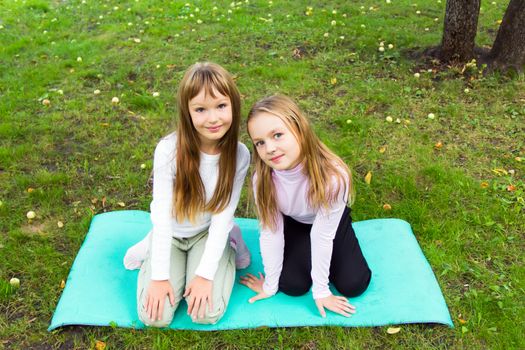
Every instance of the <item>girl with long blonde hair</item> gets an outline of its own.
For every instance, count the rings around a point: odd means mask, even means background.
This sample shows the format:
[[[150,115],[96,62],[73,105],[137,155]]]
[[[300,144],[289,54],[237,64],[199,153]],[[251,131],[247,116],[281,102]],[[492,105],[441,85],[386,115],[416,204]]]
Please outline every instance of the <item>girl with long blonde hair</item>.
[[[241,277],[241,283],[258,293],[248,301],[252,302],[270,297],[279,291],[295,296],[304,294],[312,288],[313,299],[322,317],[326,316],[325,308],[348,317],[356,310],[345,297],[357,296],[365,291],[371,279],[371,272],[361,250],[351,224],[350,210],[346,205],[354,199],[351,173],[346,164],[318,139],[306,118],[295,103],[286,96],[275,95],[261,100],[252,107],[248,116],[248,131],[256,151],[253,155],[255,166],[253,181],[253,190],[258,214],[261,224],[260,245],[265,275],[260,272],[258,277],[250,274]],[[328,287],[330,281],[343,296],[334,296]]]
[[[188,313],[196,323],[215,323],[221,318],[226,309],[234,283],[236,264],[242,269],[250,263],[250,256],[239,229],[232,221],[250,161],[249,151],[238,139],[240,119],[240,94],[230,74],[219,65],[206,62],[193,65],[186,72],[178,88],[177,103],[179,118],[177,130],[162,139],[156,147],[153,166],[153,200],[150,207],[153,228],[146,238],[129,249],[124,258],[124,266],[129,269],[140,268],[137,291],[137,307],[140,320],[147,325],[158,327],[168,326],[181,299],[185,297],[188,305]],[[235,242],[237,257],[230,243],[230,238]]]

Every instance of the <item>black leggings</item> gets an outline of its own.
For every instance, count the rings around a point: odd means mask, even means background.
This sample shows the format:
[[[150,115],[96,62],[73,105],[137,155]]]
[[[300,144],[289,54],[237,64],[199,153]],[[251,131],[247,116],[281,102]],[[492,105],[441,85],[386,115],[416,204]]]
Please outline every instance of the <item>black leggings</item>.
[[[346,208],[339,223],[333,243],[333,248],[330,266],[329,280],[340,293],[347,297],[354,297],[359,295],[367,289],[371,278],[371,272],[363,255],[351,224],[350,208]],[[313,225],[300,223],[287,216],[283,216],[284,222],[284,237],[285,241],[283,265],[279,283],[279,290],[289,295],[296,296],[302,295],[308,292],[312,286],[311,269],[311,245],[310,232]]]

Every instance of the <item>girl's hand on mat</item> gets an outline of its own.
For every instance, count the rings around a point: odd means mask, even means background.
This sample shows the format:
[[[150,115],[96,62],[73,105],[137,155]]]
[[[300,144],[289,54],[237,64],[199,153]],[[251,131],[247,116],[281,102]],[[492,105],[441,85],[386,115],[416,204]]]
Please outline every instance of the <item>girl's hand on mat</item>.
[[[187,313],[194,319],[198,318],[205,318],[206,304],[208,304],[210,312],[213,310],[212,299],[212,292],[213,282],[200,276],[196,276],[188,285],[184,294],[183,297],[185,297],[188,305],[188,309]]]
[[[241,276],[240,283],[246,286],[258,294],[255,296],[249,299],[249,304],[259,300],[271,297],[265,293],[263,289],[263,285],[265,280],[264,276],[259,271],[259,278],[249,273],[245,276]]]
[[[147,300],[146,309],[147,314],[152,321],[161,320],[163,314],[163,310],[166,296],[168,296],[171,305],[174,305],[175,301],[173,289],[169,281],[167,280],[155,281],[157,280],[152,280],[150,283],[146,300]]]
[[[345,297],[339,296],[331,295],[324,298],[315,299],[315,302],[322,317],[326,317],[325,308],[341,315],[348,317],[355,313],[355,307],[349,303]]]

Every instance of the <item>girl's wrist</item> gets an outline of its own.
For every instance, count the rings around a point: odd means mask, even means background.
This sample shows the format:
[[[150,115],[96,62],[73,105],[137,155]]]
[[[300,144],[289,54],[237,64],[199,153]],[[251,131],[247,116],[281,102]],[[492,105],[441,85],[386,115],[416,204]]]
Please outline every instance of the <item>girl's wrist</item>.
[[[329,297],[333,295],[329,290],[328,293],[324,293],[315,295],[313,295],[313,299],[316,300],[323,299]]]
[[[212,282],[213,281],[209,279],[199,275],[195,275],[194,279],[199,279],[199,280]]]

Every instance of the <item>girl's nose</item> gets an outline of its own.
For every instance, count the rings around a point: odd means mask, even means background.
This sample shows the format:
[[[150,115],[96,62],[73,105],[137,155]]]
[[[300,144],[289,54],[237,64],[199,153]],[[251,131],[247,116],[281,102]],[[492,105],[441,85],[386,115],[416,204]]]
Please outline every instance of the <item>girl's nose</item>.
[[[266,142],[266,152],[269,154],[271,154],[275,152],[276,148],[274,143],[270,141],[271,142]]]
[[[210,111],[208,115],[208,121],[210,124],[214,124],[218,122],[219,120],[217,113],[214,111]]]

